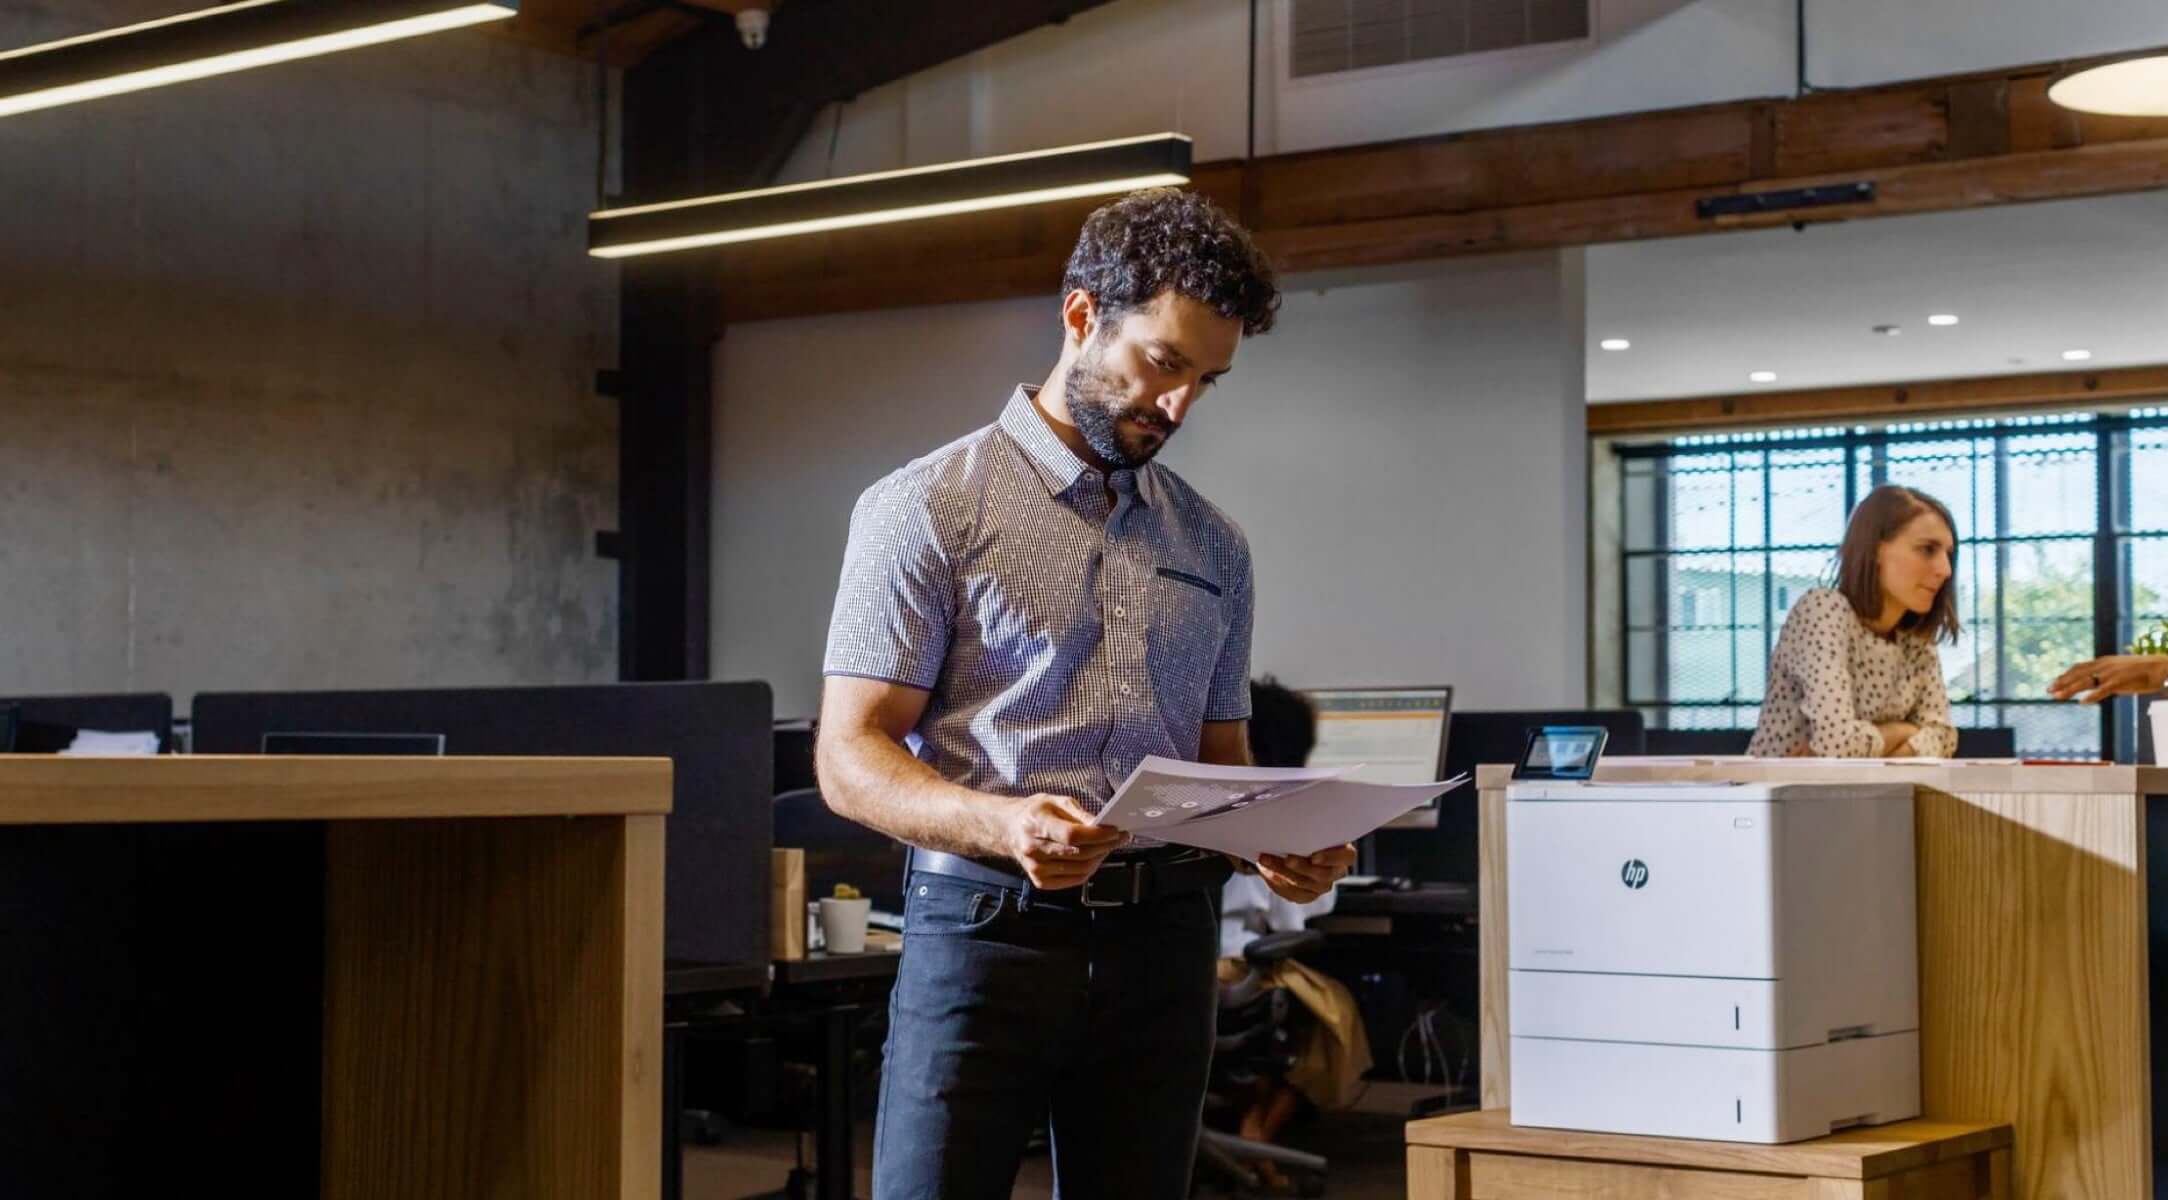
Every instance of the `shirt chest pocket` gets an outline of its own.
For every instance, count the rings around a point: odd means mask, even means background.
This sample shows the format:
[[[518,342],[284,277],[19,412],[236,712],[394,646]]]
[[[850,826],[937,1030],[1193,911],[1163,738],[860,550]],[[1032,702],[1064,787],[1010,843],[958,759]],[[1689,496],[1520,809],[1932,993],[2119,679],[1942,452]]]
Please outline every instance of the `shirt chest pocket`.
[[[1192,696],[1201,706],[1229,627],[1223,584],[1206,572],[1174,566],[1157,567],[1149,582],[1151,609],[1148,638],[1152,671],[1163,695]]]

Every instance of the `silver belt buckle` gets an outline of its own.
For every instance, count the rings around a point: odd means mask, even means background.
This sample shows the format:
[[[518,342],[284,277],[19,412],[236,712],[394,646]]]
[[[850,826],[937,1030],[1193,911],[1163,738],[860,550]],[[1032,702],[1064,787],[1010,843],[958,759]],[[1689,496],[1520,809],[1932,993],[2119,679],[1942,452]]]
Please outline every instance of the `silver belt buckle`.
[[[1106,879],[1106,866],[1086,881],[1080,893],[1079,899],[1082,906],[1089,909],[1113,908],[1136,903],[1141,899],[1141,886],[1142,880],[1141,863],[1122,864],[1119,869],[1123,870],[1129,880],[1127,899],[1097,900],[1093,898],[1093,889]]]

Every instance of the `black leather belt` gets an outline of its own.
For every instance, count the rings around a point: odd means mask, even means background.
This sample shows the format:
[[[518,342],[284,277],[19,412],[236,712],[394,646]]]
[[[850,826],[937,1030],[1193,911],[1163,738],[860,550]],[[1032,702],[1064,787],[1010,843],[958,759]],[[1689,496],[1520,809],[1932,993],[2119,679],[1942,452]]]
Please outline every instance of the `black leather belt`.
[[[908,868],[1016,891],[1029,903],[1090,909],[1119,908],[1192,892],[1217,890],[1232,875],[1232,866],[1224,856],[1215,853],[1174,848],[1109,857],[1082,887],[1050,891],[1039,890],[1015,865],[913,847]]]

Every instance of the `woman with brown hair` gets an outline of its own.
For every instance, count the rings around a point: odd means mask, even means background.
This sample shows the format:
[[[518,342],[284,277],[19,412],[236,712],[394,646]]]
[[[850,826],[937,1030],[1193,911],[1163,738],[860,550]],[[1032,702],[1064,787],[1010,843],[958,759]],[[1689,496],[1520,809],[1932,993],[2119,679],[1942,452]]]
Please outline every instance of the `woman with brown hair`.
[[[1854,510],[1838,553],[1836,586],[1806,591],[1793,606],[1771,657],[1766,694],[1749,753],[1757,756],[1876,757],[1949,757],[1957,745],[1935,641],[1955,641],[1959,630],[1954,583],[1957,546],[1949,511],[1940,501],[1910,488],[1888,485],[1874,489]]]

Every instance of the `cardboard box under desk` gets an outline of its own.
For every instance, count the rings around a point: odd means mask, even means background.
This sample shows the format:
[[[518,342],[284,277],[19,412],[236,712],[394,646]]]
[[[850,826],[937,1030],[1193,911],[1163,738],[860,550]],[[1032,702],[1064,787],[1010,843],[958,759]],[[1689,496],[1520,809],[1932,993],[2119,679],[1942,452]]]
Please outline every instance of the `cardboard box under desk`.
[[[793,848],[772,849],[771,939],[772,955],[776,960],[800,960],[807,956],[807,911],[805,850]]]

